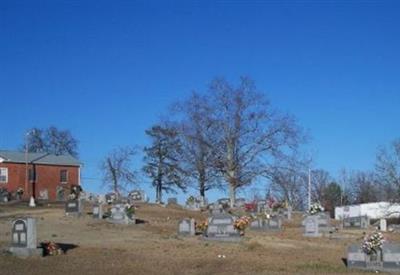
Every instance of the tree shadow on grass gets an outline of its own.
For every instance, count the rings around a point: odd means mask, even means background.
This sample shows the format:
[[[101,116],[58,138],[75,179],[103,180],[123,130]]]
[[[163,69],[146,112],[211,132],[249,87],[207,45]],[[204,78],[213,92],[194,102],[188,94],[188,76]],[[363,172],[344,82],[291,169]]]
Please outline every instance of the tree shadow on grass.
[[[347,260],[346,258],[342,258],[342,261],[347,268],[347,263],[348,265]]]
[[[68,243],[54,243],[61,249],[62,253],[62,254],[66,254],[68,251],[76,248],[80,246],[77,245]],[[43,241],[40,245],[43,249],[43,256],[49,256],[49,252],[46,247],[47,247],[48,243],[44,242]]]

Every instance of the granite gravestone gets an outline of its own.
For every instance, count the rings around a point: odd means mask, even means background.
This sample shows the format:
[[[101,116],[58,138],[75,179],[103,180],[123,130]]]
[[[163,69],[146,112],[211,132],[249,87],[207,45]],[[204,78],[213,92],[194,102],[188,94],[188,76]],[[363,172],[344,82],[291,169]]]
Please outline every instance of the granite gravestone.
[[[400,272],[400,246],[395,244],[388,243],[384,243],[381,249],[379,249],[374,253],[368,254],[363,251],[360,245],[353,244],[348,247],[347,256],[347,267],[350,268],[368,270],[373,271],[396,272]]]
[[[343,228],[346,229],[367,229],[369,225],[370,222],[368,217],[366,216],[360,216],[356,217],[345,217],[343,220]]]
[[[133,191],[129,193],[128,198],[129,202],[132,203],[144,203],[148,201],[147,198],[147,196],[143,190],[133,190]]]
[[[177,198],[173,197],[174,198],[168,198],[167,203],[169,205],[173,205],[171,204],[177,205],[178,203]]]
[[[318,237],[322,236],[321,231],[320,233],[319,218],[317,215],[310,215],[312,216],[307,216],[304,221],[304,225],[305,227],[304,232],[304,236],[309,237]]]
[[[103,206],[100,202],[99,204],[94,204],[93,206],[92,217],[96,219],[102,219],[103,217]]]
[[[273,217],[266,219],[261,219],[261,218],[254,220],[250,223],[250,228],[255,230],[274,231],[278,231],[282,229],[282,221],[281,217],[277,216],[273,216]]]
[[[195,234],[195,220],[193,219],[184,219],[180,221],[178,225],[178,234],[181,235],[190,236],[194,236]]]
[[[220,214],[215,214],[208,218],[208,226],[204,238],[205,240],[228,241],[236,242],[234,241],[240,241],[240,232],[234,228],[234,221],[235,221],[234,217],[228,214],[222,213],[218,213]]]
[[[79,199],[75,199],[77,200],[70,200],[66,201],[65,206],[65,214],[68,216],[74,216],[78,217],[81,216],[82,212],[82,201]]]
[[[36,222],[34,218],[20,218],[22,219],[17,219],[12,222],[11,241],[11,245],[9,250],[12,254],[16,256],[22,257],[35,256],[33,255],[39,256],[43,254],[43,250],[41,248],[37,248]]]
[[[379,227],[380,231],[385,232],[387,231],[387,220],[385,219],[380,219]]]
[[[127,214],[124,206],[120,204],[116,204],[111,208],[111,212],[110,216],[107,220],[108,222],[116,224],[135,224],[136,221],[134,216],[130,217]]]

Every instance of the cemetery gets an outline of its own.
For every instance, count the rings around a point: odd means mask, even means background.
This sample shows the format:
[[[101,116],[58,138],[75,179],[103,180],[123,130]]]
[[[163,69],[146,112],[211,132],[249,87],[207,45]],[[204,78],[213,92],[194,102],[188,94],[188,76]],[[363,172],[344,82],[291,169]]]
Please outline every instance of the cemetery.
[[[64,215],[68,210],[65,203],[56,203],[30,208],[26,205],[2,205],[0,212],[0,262],[3,269],[1,274],[28,274],[31,269],[39,270],[41,274],[114,274],[131,273],[134,269],[136,274],[155,274],[161,272],[165,274],[224,274],[229,270],[234,270],[233,274],[335,274],[346,273],[357,274],[366,270],[374,270],[398,272],[400,259],[400,234],[393,232],[383,232],[385,240],[377,254],[367,254],[363,248],[365,243],[359,240],[369,237],[363,233],[373,234],[375,229],[355,228],[343,229],[350,238],[334,239],[325,234],[327,226],[340,226],[340,222],[329,219],[324,212],[308,214],[293,212],[291,221],[279,215],[272,215],[267,219],[260,216],[243,215],[243,210],[225,209],[217,202],[209,211],[193,211],[184,207],[163,207],[157,204],[150,203],[134,205],[134,209],[128,211],[130,204],[115,203],[108,206],[106,202],[82,200],[79,219]],[[72,248],[65,251],[61,249],[66,243]],[[145,221],[141,223],[134,222],[138,219]],[[157,256],[157,267],[153,262]]]

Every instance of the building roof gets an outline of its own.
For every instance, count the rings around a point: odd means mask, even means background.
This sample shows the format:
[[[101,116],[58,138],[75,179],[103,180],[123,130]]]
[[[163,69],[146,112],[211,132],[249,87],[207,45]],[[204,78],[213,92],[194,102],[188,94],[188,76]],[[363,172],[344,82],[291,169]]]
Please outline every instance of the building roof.
[[[54,165],[80,166],[82,164],[77,159],[70,155],[57,155],[46,153],[28,153],[28,163]],[[24,152],[14,151],[0,150],[0,161],[6,162],[21,163],[26,163],[26,157]]]

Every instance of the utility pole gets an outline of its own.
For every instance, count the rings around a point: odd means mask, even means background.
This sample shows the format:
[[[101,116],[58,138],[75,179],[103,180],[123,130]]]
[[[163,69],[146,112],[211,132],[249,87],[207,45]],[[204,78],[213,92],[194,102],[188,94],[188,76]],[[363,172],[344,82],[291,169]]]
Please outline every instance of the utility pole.
[[[28,139],[29,133],[28,131],[25,135],[25,188],[24,192],[26,197],[29,198],[28,185],[28,175],[29,177],[28,170]]]
[[[309,167],[308,176],[308,211],[311,207],[311,170]]]

